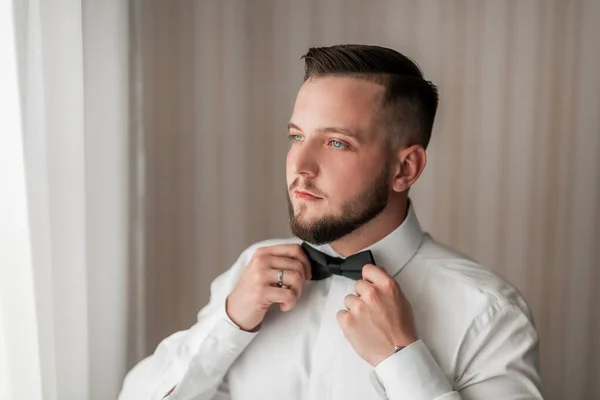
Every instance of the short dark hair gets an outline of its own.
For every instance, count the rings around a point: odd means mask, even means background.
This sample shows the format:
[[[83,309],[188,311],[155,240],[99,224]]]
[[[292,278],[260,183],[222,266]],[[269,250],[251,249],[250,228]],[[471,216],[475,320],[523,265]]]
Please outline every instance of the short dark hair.
[[[380,117],[384,128],[390,135],[392,148],[402,145],[407,146],[418,144],[426,148],[430,141],[434,120],[438,105],[438,91],[436,86],[423,78],[422,72],[416,63],[397,51],[384,47],[368,45],[344,44],[327,47],[312,47],[302,58],[305,62],[305,72],[304,81],[314,77],[331,76],[347,76],[374,82],[383,85],[385,89]]]

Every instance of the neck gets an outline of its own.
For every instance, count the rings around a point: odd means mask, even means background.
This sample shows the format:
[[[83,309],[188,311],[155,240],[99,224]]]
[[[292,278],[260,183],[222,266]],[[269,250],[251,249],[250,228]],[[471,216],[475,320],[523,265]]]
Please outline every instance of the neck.
[[[376,243],[388,235],[400,226],[407,216],[408,210],[408,198],[404,196],[400,199],[391,199],[387,206],[379,215],[350,234],[336,241],[331,243],[331,247],[339,254],[344,257],[354,254],[359,251]]]

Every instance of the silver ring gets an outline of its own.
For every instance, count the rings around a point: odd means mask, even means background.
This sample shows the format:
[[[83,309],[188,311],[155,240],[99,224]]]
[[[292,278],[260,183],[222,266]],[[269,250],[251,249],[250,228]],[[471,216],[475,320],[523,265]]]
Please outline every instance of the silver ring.
[[[277,285],[280,287],[282,287],[284,286],[283,281],[283,274],[284,270],[283,269],[278,271],[277,281],[278,281]]]
[[[279,270],[277,280],[278,280],[277,285],[279,287],[284,289],[288,289],[290,286],[283,284],[283,274],[284,270]]]

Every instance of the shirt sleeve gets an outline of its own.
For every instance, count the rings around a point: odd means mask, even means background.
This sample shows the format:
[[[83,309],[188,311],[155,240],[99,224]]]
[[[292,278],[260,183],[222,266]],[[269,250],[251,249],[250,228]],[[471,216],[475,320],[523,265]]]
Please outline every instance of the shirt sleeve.
[[[492,306],[476,319],[467,332],[457,352],[457,357],[454,380],[451,384],[423,342],[417,341],[380,363],[373,372],[371,380],[383,397],[392,400],[408,398],[416,400],[480,400],[493,398],[500,400],[536,400],[543,399],[538,364],[538,336],[532,322],[525,312],[516,304],[500,304]]]
[[[211,294],[209,303],[199,312],[197,322],[188,330],[175,333],[162,341],[154,353],[139,363],[127,374],[118,400],[159,400],[164,398],[170,400],[183,400],[192,399],[197,400],[212,399],[217,393],[225,375],[232,364],[257,334],[257,332],[247,332],[240,329],[227,315],[225,308],[226,298],[233,288],[245,265],[243,254],[230,269],[215,279],[211,285]],[[222,399],[225,394],[219,393]]]
[[[454,392],[446,377],[428,350],[423,341],[419,340],[404,348],[376,366],[372,374],[372,381],[376,388],[379,383],[382,387],[377,390],[387,399],[442,400],[450,400],[461,399],[460,395]]]

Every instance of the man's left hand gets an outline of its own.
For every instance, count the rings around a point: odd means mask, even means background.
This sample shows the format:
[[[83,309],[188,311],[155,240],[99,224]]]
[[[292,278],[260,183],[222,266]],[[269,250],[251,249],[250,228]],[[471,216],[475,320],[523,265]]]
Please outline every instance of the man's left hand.
[[[399,285],[393,278],[389,277],[384,269],[368,264],[363,267],[362,271],[363,279],[357,281],[355,285],[355,291],[357,295],[352,294],[345,296],[344,303],[347,310],[340,310],[337,314],[337,320],[345,336],[359,356],[374,367],[387,358],[394,354],[394,346],[407,346],[417,340],[415,325],[410,304],[403,294]]]

